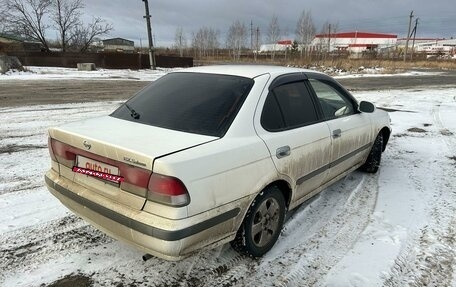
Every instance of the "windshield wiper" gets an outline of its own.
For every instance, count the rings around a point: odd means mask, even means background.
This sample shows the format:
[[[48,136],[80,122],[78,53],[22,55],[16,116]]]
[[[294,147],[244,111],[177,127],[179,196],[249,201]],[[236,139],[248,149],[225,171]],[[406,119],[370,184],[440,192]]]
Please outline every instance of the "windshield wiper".
[[[135,119],[139,119],[140,118],[140,114],[138,113],[133,109],[125,103],[124,104],[125,106],[130,112],[131,117]]]

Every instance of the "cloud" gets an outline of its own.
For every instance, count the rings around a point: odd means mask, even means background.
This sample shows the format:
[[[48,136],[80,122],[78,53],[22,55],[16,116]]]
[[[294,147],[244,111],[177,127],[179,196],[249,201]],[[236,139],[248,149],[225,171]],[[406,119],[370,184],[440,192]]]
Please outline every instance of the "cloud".
[[[224,42],[226,32],[233,21],[238,20],[243,21],[249,28],[251,21],[255,27],[259,26],[262,36],[266,36],[268,24],[273,15],[277,15],[282,33],[282,38],[293,38],[297,20],[303,9],[311,10],[317,30],[320,31],[322,24],[326,21],[334,24],[338,23],[339,31],[368,31],[398,34],[399,37],[404,37],[408,28],[408,17],[411,10],[415,10],[414,14],[420,18],[417,36],[422,37],[446,37],[455,36],[456,18],[453,0],[440,0],[437,6],[435,1],[419,0],[405,0],[401,1],[391,0],[348,0],[344,1],[336,0],[305,1],[299,0],[280,1],[276,0],[255,0],[247,1],[233,0],[229,1],[175,0],[173,1],[150,1],[150,7],[154,37],[159,46],[173,45],[175,29],[179,26],[183,27],[188,39],[192,38],[191,33],[204,26],[215,28],[220,32],[220,42]],[[144,15],[144,2],[140,0],[100,0],[96,1],[86,1],[85,18],[96,16],[103,17],[112,23],[115,29],[110,36],[115,37],[122,37],[134,40],[138,46],[141,38],[145,44],[147,37]]]

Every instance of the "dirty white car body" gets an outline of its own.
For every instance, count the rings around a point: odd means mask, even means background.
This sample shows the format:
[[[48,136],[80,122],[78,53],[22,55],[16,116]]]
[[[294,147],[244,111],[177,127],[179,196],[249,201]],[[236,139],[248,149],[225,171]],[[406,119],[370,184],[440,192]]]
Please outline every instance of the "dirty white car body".
[[[111,115],[72,123],[49,129],[49,146],[53,167],[44,175],[49,191],[71,210],[110,236],[130,243],[150,254],[170,260],[178,260],[203,247],[209,248],[231,241],[236,249],[251,256],[260,256],[272,248],[280,232],[286,213],[352,171],[362,166],[368,171],[376,172],[391,131],[389,115],[366,102],[359,103],[331,77],[313,71],[291,68],[263,66],[211,66],[183,70],[169,74],[156,82],[168,77],[227,76],[244,81],[245,95],[238,95],[234,115],[223,134],[216,136],[155,126],[141,122],[148,108],[135,103],[135,96]],[[326,101],[337,103],[332,92],[347,100],[347,106],[335,111],[321,105]],[[314,111],[308,112],[309,106],[298,100],[304,95]],[[153,83],[142,91],[143,95],[155,87]],[[305,115],[303,120],[300,115],[301,104]],[[295,113],[285,113],[285,105]],[[126,113],[132,118],[122,118]],[[177,86],[181,83],[170,81]]]

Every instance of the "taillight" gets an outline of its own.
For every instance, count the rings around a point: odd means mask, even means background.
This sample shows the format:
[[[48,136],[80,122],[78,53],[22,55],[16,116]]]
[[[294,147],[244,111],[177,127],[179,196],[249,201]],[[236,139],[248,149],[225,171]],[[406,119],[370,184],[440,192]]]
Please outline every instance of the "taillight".
[[[49,147],[51,155],[51,157],[59,163],[71,168],[75,165],[76,154],[70,151],[68,145],[65,144],[54,139],[50,138],[49,141]]]
[[[153,173],[149,179],[148,190],[148,199],[156,202],[168,205],[175,206],[184,206],[190,203],[190,198],[187,190],[184,184],[177,178],[163,175],[155,173]]]
[[[121,184],[121,188],[127,191],[138,195],[143,197],[147,197],[147,187],[151,173],[150,171],[143,169],[124,164],[118,164],[121,171],[121,175],[124,176],[124,180]]]
[[[48,137],[48,147],[51,158],[53,161],[57,161],[57,160],[52,149],[52,142],[51,137]]]

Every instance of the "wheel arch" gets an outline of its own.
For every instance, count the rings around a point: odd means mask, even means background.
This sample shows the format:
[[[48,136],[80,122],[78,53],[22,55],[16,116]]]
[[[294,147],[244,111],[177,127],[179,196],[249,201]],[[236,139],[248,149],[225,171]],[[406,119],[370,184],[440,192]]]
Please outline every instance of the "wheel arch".
[[[284,197],[287,209],[288,209],[289,206],[291,202],[292,196],[292,190],[288,182],[282,179],[279,179],[265,186],[262,190],[264,190],[268,188],[269,187],[274,186],[278,188],[280,190]]]
[[[248,210],[255,200],[262,192],[270,187],[277,187],[284,197],[286,206],[286,210],[288,211],[292,198],[292,190],[289,183],[286,180],[282,179],[277,179],[267,184],[256,193],[254,197],[253,196],[243,212],[241,212],[240,222],[239,223],[236,228],[239,229],[239,228],[242,224],[242,222],[247,214]]]
[[[253,257],[257,257],[261,256],[271,248],[275,243],[279,235],[284,223],[290,202],[292,198],[292,190],[288,182],[282,179],[278,179],[266,185],[258,192],[254,194],[246,208],[245,213],[242,214],[242,218],[237,227],[236,235],[230,243],[234,249],[243,254]],[[263,192],[268,191],[268,190],[276,195],[282,194],[284,207],[281,209],[283,213],[280,215],[280,229],[272,243],[267,243],[267,246],[252,247],[252,243],[253,237],[251,237],[251,231],[248,231],[253,217],[250,217],[256,212],[257,200],[259,200],[258,205],[264,203],[265,197],[265,193]],[[261,251],[261,248],[266,248],[267,250]],[[261,253],[260,255],[256,254],[257,251]],[[255,249],[260,247],[260,251]]]

